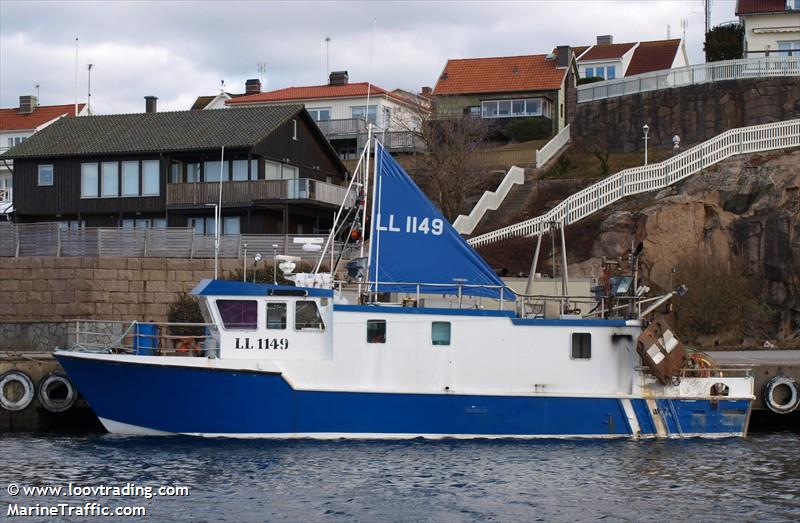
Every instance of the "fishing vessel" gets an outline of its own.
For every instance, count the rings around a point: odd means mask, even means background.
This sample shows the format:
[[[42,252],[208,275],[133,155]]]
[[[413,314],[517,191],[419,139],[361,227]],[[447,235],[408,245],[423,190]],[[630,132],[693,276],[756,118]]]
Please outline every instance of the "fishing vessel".
[[[293,275],[293,259],[277,256],[289,284],[204,280],[193,289],[207,323],[179,350],[163,342],[144,343],[141,324],[134,323],[113,342],[101,344],[78,343],[72,350],[58,350],[54,354],[109,432],[125,434],[253,438],[649,438],[730,437],[746,435],[753,394],[753,376],[745,369],[717,369],[706,359],[689,355],[667,324],[652,319],[657,308],[683,289],[650,298],[635,269],[638,252],[631,253],[630,274],[625,274],[626,262],[607,267],[589,297],[567,296],[567,280],[556,297],[512,291],[455,230],[376,139],[371,187],[369,147],[362,154],[347,204],[343,203],[314,271]],[[344,260],[332,250],[337,237],[349,241],[353,259],[347,263],[347,277],[337,277]],[[321,270],[323,260],[330,260],[327,273]]]

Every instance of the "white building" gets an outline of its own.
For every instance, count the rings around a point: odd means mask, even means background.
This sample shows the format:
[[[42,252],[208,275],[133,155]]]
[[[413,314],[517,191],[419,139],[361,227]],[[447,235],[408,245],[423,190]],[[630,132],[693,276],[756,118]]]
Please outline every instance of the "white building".
[[[608,80],[656,71],[687,66],[688,58],[683,40],[677,39],[621,43],[614,44],[612,35],[598,36],[595,45],[574,48],[580,76],[581,78],[596,77]]]
[[[20,96],[20,107],[0,109],[0,153],[3,153],[13,147],[20,144],[35,133],[63,117],[76,115],[76,108],[75,104],[47,106],[39,106],[37,97],[32,95]],[[13,211],[13,161],[0,161],[0,219]],[[87,104],[77,104],[77,116],[89,114]]]
[[[737,4],[736,13],[745,29],[744,40],[744,57],[751,57],[775,55],[800,57],[800,0],[738,0]]]
[[[302,103],[342,158],[347,159],[355,158],[363,144],[367,134],[367,123],[373,123],[375,133],[380,133],[385,146],[391,151],[412,151],[418,146],[414,133],[419,130],[424,114],[429,109],[407,97],[365,82],[349,83],[347,71],[331,72],[328,85],[293,87],[232,98],[225,102],[228,107],[234,108],[239,107]]]

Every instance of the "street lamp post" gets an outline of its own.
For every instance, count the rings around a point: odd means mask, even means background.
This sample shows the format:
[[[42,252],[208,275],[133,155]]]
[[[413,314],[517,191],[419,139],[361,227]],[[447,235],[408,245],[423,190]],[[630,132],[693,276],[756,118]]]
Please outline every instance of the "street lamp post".
[[[648,165],[648,139],[649,127],[646,123],[642,129],[643,129],[644,137],[644,165]]]

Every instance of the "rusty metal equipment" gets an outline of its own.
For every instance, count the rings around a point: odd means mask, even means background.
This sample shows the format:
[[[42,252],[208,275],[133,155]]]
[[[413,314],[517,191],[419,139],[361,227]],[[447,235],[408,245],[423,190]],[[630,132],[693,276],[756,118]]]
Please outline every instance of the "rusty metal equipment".
[[[674,335],[668,324],[660,320],[656,320],[647,327],[637,339],[637,351],[644,363],[651,371],[661,384],[666,385],[670,383],[673,377],[678,377],[686,362],[686,355],[683,345]]]

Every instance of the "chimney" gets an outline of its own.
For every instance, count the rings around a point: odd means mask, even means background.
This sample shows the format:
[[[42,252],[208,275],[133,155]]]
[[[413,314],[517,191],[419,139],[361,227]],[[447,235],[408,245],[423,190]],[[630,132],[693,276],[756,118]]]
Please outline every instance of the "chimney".
[[[423,86],[421,89],[421,96],[427,97],[431,97],[432,95],[432,88],[428,86]]]
[[[557,46],[556,51],[557,55],[556,60],[557,60],[556,65],[559,68],[565,68],[569,66],[571,60],[572,54],[571,46],[565,45],[563,46]]]
[[[598,35],[596,38],[597,45],[608,45],[613,44],[613,35]]]
[[[347,71],[334,71],[330,73],[329,80],[329,85],[333,86],[334,85],[348,85],[349,76]]]
[[[248,95],[253,94],[257,94],[261,92],[261,83],[259,79],[248,79],[245,83],[245,94]]]
[[[36,96],[30,95],[26,95],[24,96],[20,96],[19,105],[19,114],[29,114],[33,112],[36,108],[38,104],[38,100]]]
[[[157,103],[158,97],[150,95],[152,96],[145,96],[144,98],[146,102],[145,111],[147,113],[153,113],[157,112]]]

